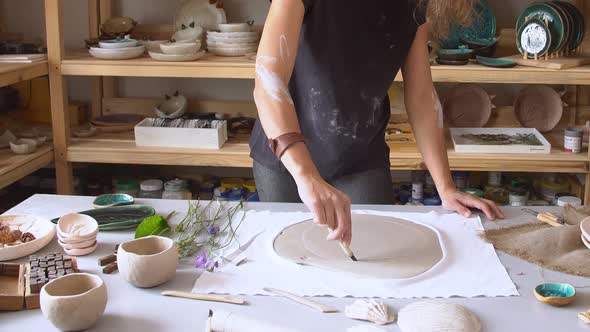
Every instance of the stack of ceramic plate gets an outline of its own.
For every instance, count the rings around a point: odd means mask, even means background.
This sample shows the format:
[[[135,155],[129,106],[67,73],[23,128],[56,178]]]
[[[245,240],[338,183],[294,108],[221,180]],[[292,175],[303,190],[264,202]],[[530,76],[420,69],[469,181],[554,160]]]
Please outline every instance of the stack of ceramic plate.
[[[60,218],[57,224],[57,233],[59,245],[64,249],[65,253],[71,256],[80,256],[87,255],[95,251],[97,247],[97,242],[96,240],[99,229],[98,222],[93,218],[87,215],[79,214],[69,214]]]
[[[178,42],[170,42],[161,44],[160,47],[161,52],[150,51],[149,54],[154,60],[161,61],[173,62],[192,61],[200,59],[205,53],[204,51],[200,51],[201,47],[201,43],[198,41],[182,41]]]
[[[138,58],[145,52],[145,46],[139,44],[138,40],[132,39],[114,39],[112,40],[103,40],[98,43],[99,47],[90,47],[89,54],[96,58],[108,60],[122,60]]]
[[[519,50],[522,54],[526,54],[530,58],[536,56],[541,57],[547,54],[568,54],[577,50],[584,39],[585,33],[585,21],[584,17],[578,8],[573,4],[563,1],[550,1],[546,2],[536,2],[528,5],[518,19],[516,27],[517,35],[516,43]]]
[[[207,31],[207,47],[209,51],[218,56],[241,56],[252,53],[256,53],[260,39],[260,33],[257,31],[251,31],[249,23],[239,23],[237,24],[219,24],[219,31]]]
[[[582,236],[582,241],[587,248],[590,249],[590,217],[585,219],[581,222],[580,226],[582,233],[581,238]]]

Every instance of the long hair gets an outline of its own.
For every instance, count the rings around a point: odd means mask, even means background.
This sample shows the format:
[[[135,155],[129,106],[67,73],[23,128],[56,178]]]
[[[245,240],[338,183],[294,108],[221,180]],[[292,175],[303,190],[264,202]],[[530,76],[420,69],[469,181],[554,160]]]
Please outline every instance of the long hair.
[[[454,23],[461,25],[465,25],[470,24],[473,16],[475,4],[477,0],[419,0],[419,4],[422,8],[427,7],[426,12],[426,17],[431,27],[431,31],[435,37],[445,36],[448,32],[450,26]]]

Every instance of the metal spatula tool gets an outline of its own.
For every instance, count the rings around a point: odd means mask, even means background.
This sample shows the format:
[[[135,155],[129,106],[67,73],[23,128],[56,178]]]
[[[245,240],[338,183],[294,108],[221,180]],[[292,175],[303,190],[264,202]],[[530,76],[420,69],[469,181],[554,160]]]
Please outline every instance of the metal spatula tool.
[[[260,234],[264,233],[264,231],[260,231],[260,232],[256,234],[246,242],[238,247],[236,250],[226,256],[225,255],[222,259],[227,263],[231,262],[247,250],[249,246],[253,243]]]

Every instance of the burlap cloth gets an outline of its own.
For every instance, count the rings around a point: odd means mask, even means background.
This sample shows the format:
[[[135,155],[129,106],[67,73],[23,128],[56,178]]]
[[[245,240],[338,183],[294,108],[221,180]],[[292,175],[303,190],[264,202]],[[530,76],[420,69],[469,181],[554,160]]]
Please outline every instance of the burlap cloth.
[[[493,244],[496,249],[511,255],[519,257],[527,261],[541,266],[548,269],[585,277],[590,277],[590,250],[585,247],[581,239],[581,231],[579,225],[582,220],[590,215],[590,206],[577,209],[566,206],[562,211],[562,215],[567,225],[559,227],[553,227],[543,223],[537,223],[484,231],[482,237],[487,241]]]

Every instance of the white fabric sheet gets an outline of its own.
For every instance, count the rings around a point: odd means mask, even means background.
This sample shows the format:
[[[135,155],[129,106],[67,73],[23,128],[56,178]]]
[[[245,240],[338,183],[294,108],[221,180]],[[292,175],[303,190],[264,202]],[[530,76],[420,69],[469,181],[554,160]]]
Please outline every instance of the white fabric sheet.
[[[479,234],[483,229],[480,218],[467,219],[455,214],[440,214],[433,212],[427,214],[368,211],[354,211],[354,213],[366,213],[400,218],[432,226],[440,232],[445,250],[445,258],[437,267],[419,277],[407,280],[390,280],[363,278],[350,274],[326,270],[315,267],[297,265],[278,256],[272,248],[274,238],[287,226],[310,219],[311,213],[278,213],[249,211],[238,232],[239,242],[244,243],[257,233],[262,232],[243,255],[248,258],[247,263],[242,265],[226,264],[214,272],[204,272],[196,281],[193,292],[244,295],[262,295],[264,286],[290,291],[305,296],[364,297],[393,298],[446,298],[455,296],[466,297],[484,296],[489,297],[519,295],[516,287],[498,258],[493,246],[480,239]],[[228,248],[227,253],[231,252],[234,248]]]

